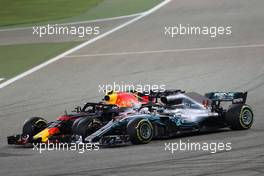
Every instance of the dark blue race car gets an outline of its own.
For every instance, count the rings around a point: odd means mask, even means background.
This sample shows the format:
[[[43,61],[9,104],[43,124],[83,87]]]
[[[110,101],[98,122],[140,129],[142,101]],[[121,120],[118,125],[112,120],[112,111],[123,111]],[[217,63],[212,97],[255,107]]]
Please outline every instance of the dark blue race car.
[[[228,127],[234,130],[245,130],[251,128],[253,121],[253,111],[251,107],[246,104],[247,92],[214,92],[208,93],[204,96],[194,92],[188,93],[181,91],[175,91],[174,93],[167,96],[157,97],[155,102],[152,101],[148,104],[142,105],[140,109],[134,110],[130,108],[124,108],[122,113],[115,117],[104,126],[87,137],[83,136],[75,136],[80,138],[84,141],[93,143],[97,142],[103,145],[109,145],[124,144],[130,142],[133,144],[142,144],[149,143],[152,139],[167,138],[173,137],[183,133],[196,132],[219,129]]]

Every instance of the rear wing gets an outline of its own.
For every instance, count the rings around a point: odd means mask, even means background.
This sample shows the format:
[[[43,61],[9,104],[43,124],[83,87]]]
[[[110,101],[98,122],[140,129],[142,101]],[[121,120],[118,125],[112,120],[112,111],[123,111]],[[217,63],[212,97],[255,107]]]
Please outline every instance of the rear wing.
[[[247,92],[209,92],[211,93],[206,93],[205,96],[214,102],[214,103],[219,102],[219,103],[225,101],[229,101],[233,103],[231,104],[245,104],[246,102],[247,96]]]

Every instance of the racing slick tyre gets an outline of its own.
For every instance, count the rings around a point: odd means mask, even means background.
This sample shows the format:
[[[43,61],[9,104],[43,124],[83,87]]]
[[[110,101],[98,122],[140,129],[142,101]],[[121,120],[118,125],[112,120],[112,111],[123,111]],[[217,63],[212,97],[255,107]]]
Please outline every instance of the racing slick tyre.
[[[77,127],[80,121],[84,119],[84,118],[88,118],[86,117],[82,117],[77,119],[73,122],[72,127],[72,133],[75,134],[77,133]]]
[[[233,104],[235,105],[231,105],[231,107],[227,110],[226,115],[226,120],[232,130],[245,130],[250,128],[251,127],[253,123],[253,119],[254,115],[252,110],[251,107],[245,104]]]
[[[34,117],[27,119],[24,123],[22,131],[22,135],[24,136],[29,135],[30,139],[31,138],[38,133],[47,127],[47,122],[44,118],[38,117]]]
[[[149,120],[140,118],[137,118],[137,119],[130,121],[127,126],[127,132],[130,138],[130,140],[132,143],[133,144],[144,144],[149,143],[152,139],[154,133],[153,126]]]
[[[74,132],[75,135],[79,135],[82,136],[83,141],[87,136],[88,136],[102,127],[102,123],[98,118],[94,117],[85,117],[87,118],[82,118],[78,123],[76,128]]]

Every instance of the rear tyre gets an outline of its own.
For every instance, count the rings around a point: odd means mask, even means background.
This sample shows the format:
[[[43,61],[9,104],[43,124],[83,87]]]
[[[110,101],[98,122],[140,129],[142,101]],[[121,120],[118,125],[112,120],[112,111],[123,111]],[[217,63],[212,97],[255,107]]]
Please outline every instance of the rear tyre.
[[[127,132],[129,136],[132,143],[135,144],[144,144],[148,143],[152,140],[153,134],[154,132],[153,127],[150,121],[146,119],[139,118],[134,120],[133,120],[128,123],[127,128]]]
[[[230,107],[226,113],[226,120],[232,130],[244,130],[248,129],[252,126],[253,122],[254,115],[252,110],[251,107],[245,104],[235,104]]]
[[[77,127],[80,121],[88,117],[81,117],[77,119],[73,122],[72,127],[72,133],[75,134],[77,133]]]
[[[44,118],[38,117],[34,117],[27,119],[24,123],[22,131],[22,135],[24,136],[29,135],[30,139],[31,138],[38,133],[47,127],[47,122]]]
[[[96,131],[102,127],[102,123],[98,118],[94,117],[86,117],[88,118],[84,118],[79,121],[75,131],[75,135],[83,136],[82,137],[83,140],[88,136]]]

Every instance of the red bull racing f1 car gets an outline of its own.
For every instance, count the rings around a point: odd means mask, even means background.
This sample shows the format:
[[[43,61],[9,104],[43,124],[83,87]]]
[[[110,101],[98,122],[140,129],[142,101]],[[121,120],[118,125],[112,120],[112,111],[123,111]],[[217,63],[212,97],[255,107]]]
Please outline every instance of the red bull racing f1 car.
[[[44,118],[40,117],[33,117],[28,119],[24,122],[22,130],[22,134],[10,136],[7,137],[8,141],[8,144],[25,145],[33,143],[60,142],[70,142],[73,135],[79,135],[84,137],[99,129],[104,125],[110,121],[113,117],[118,115],[125,108],[139,107],[140,105],[148,102],[148,95],[140,93],[134,92],[110,92],[104,97],[104,101],[99,103],[87,103],[82,107],[78,106],[73,112],[72,114],[65,114],[58,117],[56,121],[47,122]]]

